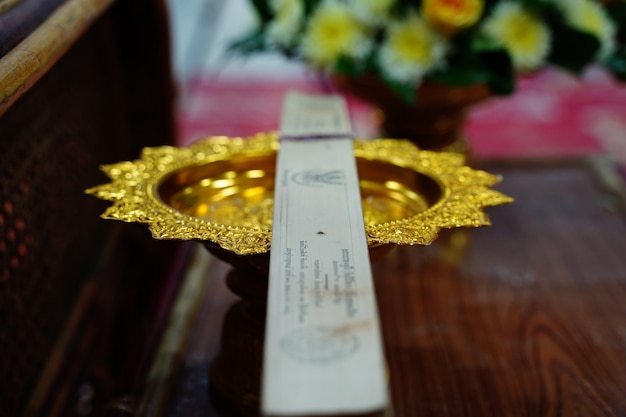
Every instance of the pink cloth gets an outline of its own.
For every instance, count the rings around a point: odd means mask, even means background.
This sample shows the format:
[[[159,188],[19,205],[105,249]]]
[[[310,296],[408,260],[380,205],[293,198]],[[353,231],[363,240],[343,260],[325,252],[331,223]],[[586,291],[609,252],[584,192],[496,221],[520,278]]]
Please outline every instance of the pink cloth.
[[[520,79],[516,93],[510,97],[496,98],[472,108],[465,132],[475,154],[484,157],[551,157],[611,153],[619,160],[626,161],[626,86],[619,85],[603,72],[593,69],[581,80],[557,71],[545,71],[532,77]],[[178,122],[180,144],[185,145],[203,137],[216,135],[247,136],[257,132],[277,130],[283,94],[289,89],[317,93],[325,92],[325,85],[319,79],[302,77],[282,80],[252,79],[217,79],[199,78],[189,81],[181,93]],[[369,105],[354,99],[348,99],[354,129],[358,137],[369,138],[377,136],[374,111]]]

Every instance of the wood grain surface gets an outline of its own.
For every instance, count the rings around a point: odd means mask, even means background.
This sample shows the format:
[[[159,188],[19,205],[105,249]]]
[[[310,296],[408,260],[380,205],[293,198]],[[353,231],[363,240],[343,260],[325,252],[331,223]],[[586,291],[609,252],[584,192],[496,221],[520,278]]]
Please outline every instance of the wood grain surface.
[[[503,174],[504,180],[499,189],[516,198],[515,204],[487,209],[494,225],[490,227],[470,230],[455,230],[444,232],[435,244],[427,247],[398,247],[373,266],[395,412],[395,416],[475,416],[514,417],[565,416],[626,416],[626,225],[622,202],[617,194],[607,192],[587,163],[578,160],[544,164],[510,163],[483,165],[491,172]],[[170,416],[221,415],[209,393],[208,367],[219,350],[220,320],[234,300],[222,281],[229,267],[216,260],[208,274],[210,282],[193,325],[177,378],[171,382],[172,402],[161,414]]]
[[[514,204],[489,210],[494,226],[486,229],[452,231],[442,236],[436,245],[423,248],[401,248],[374,266],[396,414],[405,416],[626,416],[626,226],[610,196],[599,192],[597,184],[581,166],[563,165],[556,168],[548,166],[493,168],[504,174],[503,190],[518,199]]]

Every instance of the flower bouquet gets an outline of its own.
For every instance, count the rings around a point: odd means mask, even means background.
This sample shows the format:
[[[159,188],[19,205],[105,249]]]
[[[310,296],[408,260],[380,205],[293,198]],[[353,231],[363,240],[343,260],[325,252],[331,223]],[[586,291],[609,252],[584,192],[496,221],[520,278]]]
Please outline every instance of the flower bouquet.
[[[243,54],[265,51],[274,51],[305,62],[312,68],[334,74],[349,92],[356,92],[355,84],[374,79],[389,91],[384,96],[394,95],[403,102],[384,109],[384,113],[397,113],[402,106],[413,106],[426,96],[439,96],[441,92],[423,93],[423,85],[431,85],[469,89],[467,94],[482,97],[486,95],[470,90],[479,85],[490,95],[505,95],[514,92],[517,76],[548,66],[558,67],[578,75],[591,65],[602,65],[621,80],[626,80],[626,0],[315,0],[251,0],[258,15],[258,25],[249,34],[232,45],[232,49]],[[375,102],[371,88],[365,86],[362,98]]]
[[[413,100],[415,87],[425,80],[456,86],[485,83],[494,94],[507,94],[514,91],[516,75],[551,65],[579,74],[590,64],[603,64],[620,79],[626,79],[626,50],[620,40],[626,39],[626,1],[566,0],[275,0],[251,0],[259,18],[259,25],[248,35],[231,46],[243,54],[262,51],[276,51],[293,58],[302,59],[313,68],[332,71],[349,76],[357,76],[367,73],[376,73],[396,92],[407,100]]]

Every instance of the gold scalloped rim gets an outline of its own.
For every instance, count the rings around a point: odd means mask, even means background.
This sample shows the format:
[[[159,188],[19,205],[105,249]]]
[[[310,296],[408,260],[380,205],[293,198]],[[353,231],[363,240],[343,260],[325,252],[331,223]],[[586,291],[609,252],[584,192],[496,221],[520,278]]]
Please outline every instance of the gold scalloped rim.
[[[145,148],[139,160],[122,162],[100,167],[112,182],[85,190],[89,194],[114,203],[102,214],[103,218],[148,224],[154,238],[165,239],[211,241],[225,249],[241,255],[263,253],[269,251],[271,244],[271,230],[237,227],[213,223],[202,219],[186,215],[173,209],[160,200],[157,194],[157,187],[166,176],[185,167],[229,159],[233,156],[257,156],[275,152],[279,149],[278,135],[274,132],[258,134],[248,138],[210,137],[183,148],[169,146]],[[392,139],[378,139],[371,141],[354,141],[355,156],[362,159],[381,161],[417,171],[428,176],[437,182],[443,190],[442,196],[434,205],[416,215],[400,220],[366,226],[369,246],[391,243],[402,245],[430,244],[442,228],[490,226],[489,217],[481,210],[485,207],[512,202],[512,198],[489,188],[499,182],[499,177],[466,166],[463,155],[452,153],[422,151],[408,141]]]

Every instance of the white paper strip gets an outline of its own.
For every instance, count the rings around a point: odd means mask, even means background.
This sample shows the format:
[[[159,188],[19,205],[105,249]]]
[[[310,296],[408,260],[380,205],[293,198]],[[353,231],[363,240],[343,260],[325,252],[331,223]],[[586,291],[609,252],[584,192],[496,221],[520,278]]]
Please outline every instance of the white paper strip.
[[[267,416],[383,413],[388,405],[385,364],[361,205],[360,193],[352,142],[346,135],[351,131],[344,100],[336,96],[312,97],[290,92],[285,100],[281,128],[281,147],[278,154],[274,211],[263,378],[262,411]],[[297,137],[321,136],[325,138],[302,140]]]

